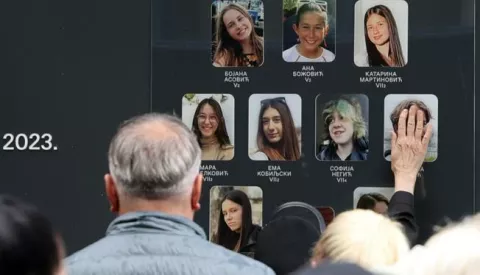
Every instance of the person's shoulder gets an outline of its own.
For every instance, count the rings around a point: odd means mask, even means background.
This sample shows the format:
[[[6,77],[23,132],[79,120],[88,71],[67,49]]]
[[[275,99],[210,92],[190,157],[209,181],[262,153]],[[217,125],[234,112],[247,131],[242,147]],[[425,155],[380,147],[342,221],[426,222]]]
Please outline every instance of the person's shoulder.
[[[264,153],[260,151],[256,151],[256,152],[250,155],[250,159],[253,160],[261,161],[262,160],[268,160],[268,156]]]
[[[325,48],[324,47],[324,52],[323,54],[325,58],[328,61],[326,62],[330,62],[334,61],[335,57],[335,54],[331,51]]]
[[[215,67],[222,67],[226,66],[226,58],[228,53],[225,51],[220,51],[219,53],[215,55],[214,59],[213,64]]]
[[[361,67],[369,67],[368,58],[368,57],[367,53],[362,51],[354,56],[354,62],[356,66]]]
[[[254,275],[259,274],[271,275],[275,275],[272,269],[262,263],[251,258],[218,245],[211,243],[207,246],[209,247],[205,246],[204,255],[208,255],[208,257],[213,258],[218,264],[218,270],[228,271],[228,274],[237,275],[246,274],[250,274]]]
[[[234,155],[234,146],[229,144],[225,145],[224,145],[221,147],[222,151],[222,155],[221,159],[224,160],[229,160],[233,159]]]
[[[275,275],[272,269],[266,265],[258,261],[246,256],[236,252],[228,250],[227,253],[231,254],[229,258],[228,262],[238,268],[238,274],[250,274],[254,275],[256,274]]]
[[[285,62],[293,62],[293,60],[291,60],[291,57],[294,52],[295,54],[296,49],[296,45],[293,46],[287,49],[282,52],[282,56]]]

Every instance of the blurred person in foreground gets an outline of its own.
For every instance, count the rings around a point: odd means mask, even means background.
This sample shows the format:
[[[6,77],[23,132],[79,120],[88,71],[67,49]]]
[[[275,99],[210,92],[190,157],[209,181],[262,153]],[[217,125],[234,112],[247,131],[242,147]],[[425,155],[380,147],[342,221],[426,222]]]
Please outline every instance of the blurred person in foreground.
[[[111,142],[108,155],[110,173],[104,177],[107,196],[110,204],[110,210],[119,215],[108,227],[105,237],[72,255],[67,259],[69,275],[105,275],[109,274],[124,275],[168,275],[207,275],[274,274],[270,268],[252,259],[207,241],[205,233],[193,220],[194,213],[200,209],[199,201],[201,193],[203,179],[200,172],[201,150],[194,134],[177,118],[169,115],[152,113],[132,118],[121,125]]]
[[[392,140],[391,167],[395,180],[395,192],[391,199],[388,214],[391,219],[403,225],[403,229],[411,243],[415,243],[418,232],[418,227],[414,218],[413,196],[417,174],[423,164],[432,132],[431,124],[424,124],[424,112],[415,105],[405,109],[400,114],[397,133],[392,131]],[[389,224],[391,230],[388,234],[393,233],[392,237],[385,236],[388,240],[397,243],[394,245],[388,244],[384,246],[377,247],[378,243],[375,239],[377,232],[364,231],[362,238],[356,238],[359,232],[355,233],[355,226],[350,231],[347,225],[340,225],[341,221],[338,221],[339,229],[333,230],[332,226],[335,221],[326,228],[328,232],[330,226],[330,233],[325,232],[320,239],[315,248],[309,266],[296,272],[295,275],[312,274],[322,274],[323,270],[336,263],[346,262],[355,264],[369,270],[374,270],[378,267],[391,266],[400,261],[402,256],[406,256],[405,251],[408,251],[402,238],[394,228]],[[381,221],[382,216],[371,211],[366,211],[378,222],[388,224],[387,219]],[[393,248],[389,253],[381,254],[379,250]],[[359,249],[364,250],[363,254],[354,251]],[[353,215],[346,212],[344,218],[348,219],[347,215]],[[402,253],[395,256],[396,251]],[[354,210],[350,212],[366,210]]]
[[[393,275],[475,275],[479,274],[480,268],[480,214],[468,217],[457,223],[453,223],[441,229],[426,242],[424,246],[417,246],[412,249],[407,257],[405,257],[392,268],[388,268],[378,269],[378,274]]]
[[[32,205],[17,198],[5,195],[0,195],[0,274],[5,275],[64,275],[65,271],[63,263],[64,253],[63,243],[60,236],[55,232],[49,220]]]

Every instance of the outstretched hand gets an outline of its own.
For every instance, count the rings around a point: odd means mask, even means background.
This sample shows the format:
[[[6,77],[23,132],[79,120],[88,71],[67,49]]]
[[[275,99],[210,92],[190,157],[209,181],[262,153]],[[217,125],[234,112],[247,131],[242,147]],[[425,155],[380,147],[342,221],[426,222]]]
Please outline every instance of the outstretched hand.
[[[391,167],[396,179],[401,178],[406,180],[415,182],[418,173],[425,159],[432,132],[432,125],[428,124],[424,127],[424,112],[415,105],[412,105],[409,110],[405,109],[401,112],[399,120],[397,134],[392,130],[391,147]]]

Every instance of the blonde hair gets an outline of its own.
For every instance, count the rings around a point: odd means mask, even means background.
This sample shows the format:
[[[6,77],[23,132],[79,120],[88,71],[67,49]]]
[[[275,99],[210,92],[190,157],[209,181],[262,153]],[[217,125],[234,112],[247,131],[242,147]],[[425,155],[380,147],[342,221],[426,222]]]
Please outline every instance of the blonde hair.
[[[327,228],[321,238],[314,247],[312,260],[318,260],[324,258],[334,262],[341,261],[353,262],[367,269],[377,266],[389,266],[394,264],[402,257],[408,253],[410,247],[408,241],[401,228],[401,225],[386,217],[369,210],[358,209],[345,212],[336,217],[333,221]]]
[[[480,213],[474,216],[466,218],[462,222],[454,224],[453,223],[442,229],[428,240],[424,246],[416,246],[410,251],[409,255],[405,257],[394,266],[389,268],[379,268],[375,270],[377,274],[387,275],[476,275],[480,269]]]
[[[322,119],[324,123],[323,135],[325,140],[331,140],[329,129],[333,114],[336,112],[343,117],[350,119],[352,121],[354,129],[354,138],[360,138],[365,137],[367,133],[367,128],[366,123],[362,115],[361,106],[359,102],[353,98],[341,97],[341,98],[327,102],[322,113]]]

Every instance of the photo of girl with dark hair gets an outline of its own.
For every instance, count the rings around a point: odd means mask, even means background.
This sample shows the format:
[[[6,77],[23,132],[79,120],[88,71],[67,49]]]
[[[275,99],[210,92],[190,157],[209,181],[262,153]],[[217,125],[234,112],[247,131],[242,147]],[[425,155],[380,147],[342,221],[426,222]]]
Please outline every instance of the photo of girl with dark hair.
[[[210,223],[210,229],[211,241],[228,249],[253,257],[255,249],[257,234],[261,231],[262,201],[263,201],[261,188],[248,186],[242,187],[216,186],[211,189],[210,198],[211,202]]]
[[[361,14],[360,10],[367,6],[371,5],[363,14],[362,21],[358,15],[355,21],[357,25],[355,31],[355,64],[360,67],[404,67],[407,63],[408,16],[408,5],[404,0],[397,1],[385,0],[383,4],[378,4],[378,1],[374,2],[370,0],[362,0],[356,3],[356,15]],[[394,12],[398,14],[396,19]],[[360,30],[360,24],[362,24],[362,28]]]
[[[301,98],[297,95],[259,95],[257,94],[250,97],[250,129],[249,133],[250,139],[250,158],[253,160],[266,161],[264,160],[277,161],[295,161],[300,159],[301,155],[300,133],[301,125],[295,124],[301,122]],[[257,102],[260,98],[260,104]],[[252,142],[253,138],[256,143]]]
[[[233,108],[234,104],[233,96],[224,94],[216,95],[188,94],[183,97],[182,120],[188,125],[190,125],[193,132],[197,137],[198,142],[202,150],[202,160],[218,160],[227,161],[233,159],[234,155],[234,147],[229,132],[233,133],[234,122],[233,118],[234,112]],[[221,104],[229,106],[223,110]],[[189,95],[193,97],[188,99]]]
[[[298,43],[289,48],[283,50],[283,59],[287,62],[332,62],[335,58],[335,54],[327,49],[325,39],[329,32],[329,25],[328,14],[325,8],[313,1],[300,5],[296,13],[296,21],[292,26],[298,38]]]

